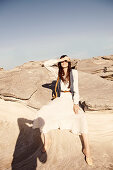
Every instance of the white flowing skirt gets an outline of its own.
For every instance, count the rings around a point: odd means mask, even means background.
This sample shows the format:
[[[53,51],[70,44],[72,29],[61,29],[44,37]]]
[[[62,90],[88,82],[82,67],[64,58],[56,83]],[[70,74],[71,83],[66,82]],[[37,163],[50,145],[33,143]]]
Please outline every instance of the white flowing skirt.
[[[40,132],[45,133],[53,129],[59,129],[64,130],[62,129],[67,129],[73,133],[76,134],[80,135],[82,133],[88,133],[88,126],[86,117],[85,113],[81,107],[79,106],[80,109],[79,110],[77,114],[73,111],[73,105],[72,94],[69,92],[63,93],[65,92],[61,92],[61,93],[60,97],[58,97],[53,100],[52,100],[45,105],[40,108],[41,109],[37,111],[36,119],[34,119],[33,124],[33,129],[38,128],[40,129]]]

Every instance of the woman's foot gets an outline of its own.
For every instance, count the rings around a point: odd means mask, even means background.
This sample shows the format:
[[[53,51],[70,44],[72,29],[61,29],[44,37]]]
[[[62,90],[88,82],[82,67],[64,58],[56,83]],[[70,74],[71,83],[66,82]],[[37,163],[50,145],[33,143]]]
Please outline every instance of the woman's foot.
[[[87,152],[85,148],[84,147],[83,152],[85,156],[85,159],[88,165],[92,165],[93,163],[92,159],[90,155],[90,152],[88,150]]]

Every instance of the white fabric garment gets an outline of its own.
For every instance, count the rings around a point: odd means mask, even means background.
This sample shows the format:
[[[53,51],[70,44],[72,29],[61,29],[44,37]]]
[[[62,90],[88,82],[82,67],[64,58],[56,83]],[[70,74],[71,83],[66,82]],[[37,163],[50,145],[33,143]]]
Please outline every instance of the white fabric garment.
[[[78,71],[74,69],[72,69],[70,73],[70,79],[71,83],[70,90],[72,91],[73,98],[73,102],[74,104],[78,104],[79,102],[79,95],[78,80]],[[44,62],[44,66],[50,71],[53,76],[57,79],[58,75],[58,66],[57,68],[53,67],[50,67],[53,65],[58,63],[58,59],[51,59],[49,60],[48,60]],[[68,85],[64,85],[64,84],[61,80],[60,87],[61,85],[61,90],[65,91],[64,90],[68,91],[69,90],[68,87],[67,89]]]
[[[65,84],[64,83],[61,79],[61,90],[65,91],[69,91],[70,89],[69,87],[68,89],[69,81]]]
[[[58,97],[51,101],[47,104],[41,107],[40,110],[37,111],[37,115],[36,118],[33,123],[33,129],[38,128],[40,129],[40,132],[45,133],[53,129],[58,129],[58,128],[62,130],[65,129],[67,129],[73,133],[76,134],[80,135],[82,133],[88,133],[88,127],[85,113],[79,105],[79,109],[77,114],[73,111],[73,107],[74,102],[78,102],[79,100],[78,95],[76,99],[74,96],[74,101],[73,103],[73,97],[71,92],[65,92],[67,93],[61,92],[60,93],[60,97]],[[57,59],[53,59],[46,61],[44,64],[48,70],[52,72],[55,76],[57,79],[58,70],[49,66],[53,64],[54,63],[56,63]],[[61,80],[61,90],[70,90],[67,88],[69,82],[66,84],[64,84]],[[76,91],[75,96],[78,92],[78,89],[76,89]],[[78,87],[76,83],[75,86],[74,84],[75,88],[76,88]],[[71,88],[70,88],[71,90],[73,89]],[[76,75],[75,77],[77,77]],[[78,84],[78,81],[77,82]]]

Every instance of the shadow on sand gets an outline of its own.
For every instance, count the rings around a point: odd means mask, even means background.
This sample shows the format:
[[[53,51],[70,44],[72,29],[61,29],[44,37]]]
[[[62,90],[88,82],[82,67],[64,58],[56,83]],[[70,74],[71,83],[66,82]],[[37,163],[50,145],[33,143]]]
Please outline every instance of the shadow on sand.
[[[37,166],[38,167],[37,163],[37,159],[39,159],[40,162],[45,163],[47,160],[47,154],[46,152],[44,153],[41,152],[41,148],[43,147],[43,144],[40,131],[39,128],[34,129],[31,127],[29,126],[33,124],[33,121],[23,118],[19,118],[18,120],[18,124],[20,132],[16,142],[15,148],[13,156],[13,160],[11,166],[12,164],[12,170],[36,170]],[[44,121],[42,119],[43,123],[44,125]]]

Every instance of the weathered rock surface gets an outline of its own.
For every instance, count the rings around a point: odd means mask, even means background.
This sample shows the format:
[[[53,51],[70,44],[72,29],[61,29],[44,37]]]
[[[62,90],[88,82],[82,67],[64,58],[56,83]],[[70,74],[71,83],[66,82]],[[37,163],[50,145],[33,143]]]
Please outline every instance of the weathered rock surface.
[[[85,109],[88,110],[113,110],[113,82],[105,79],[105,80],[96,75],[94,75],[79,71],[79,82],[80,100],[81,102],[85,102]]]
[[[87,117],[88,124],[89,130],[89,140],[93,162],[93,166],[91,167],[88,166],[85,161],[85,158],[82,152],[82,143],[81,136],[72,133],[67,130],[60,130],[58,129],[49,131],[48,133],[51,138],[52,142],[49,149],[47,150],[45,154],[42,154],[40,150],[43,144],[43,139],[38,129],[33,130],[32,127],[33,120],[39,112],[21,103],[17,103],[0,99],[0,170],[12,169],[13,170],[42,170],[46,169],[53,170],[71,170],[75,169],[84,170],[88,169],[97,170],[108,170],[106,169],[112,170],[113,168],[113,135],[113,110],[105,111],[88,111],[85,113]]]
[[[8,71],[2,70],[0,72],[0,142],[0,170],[12,169],[13,170],[54,170],[75,170],[86,170],[90,169],[95,170],[112,170],[113,168],[113,121],[113,87],[112,76],[110,77],[112,74],[112,56],[104,56],[91,59],[83,60],[72,60],[72,66],[76,66],[78,61],[79,84],[80,100],[84,107],[86,111],[85,113],[87,118],[88,124],[89,133],[88,133],[91,152],[92,158],[94,163],[92,167],[89,167],[86,163],[84,157],[81,150],[82,148],[82,142],[81,137],[71,133],[67,130],[51,130],[48,134],[50,135],[52,142],[50,147],[43,155],[40,150],[43,144],[43,138],[41,138],[41,134],[39,129],[32,130],[32,126],[33,120],[37,117],[38,111],[36,111],[46,104],[51,100],[52,92],[55,83],[55,79],[49,71],[44,67],[42,67],[43,61],[36,61],[38,62],[31,61]],[[104,73],[107,78],[103,77]]]
[[[18,66],[13,69],[8,71],[4,71],[4,70],[0,72],[0,98],[1,98],[8,101],[12,101],[25,103],[27,105],[37,109],[40,109],[41,106],[45,104],[49,101],[51,100],[54,87],[55,83],[55,79],[49,71],[44,67],[42,67],[44,61],[31,61],[29,62],[24,64],[20,66]],[[72,59],[72,67],[76,66],[78,67],[79,77],[79,84],[80,98],[81,102],[84,102],[85,109],[88,110],[94,110],[113,109],[113,85],[112,81],[105,80],[107,79],[112,80],[112,76],[111,74],[113,70],[112,59],[113,56],[105,56],[103,57],[96,57],[89,59],[81,60]]]
[[[39,108],[44,104],[48,101],[47,100],[51,98],[51,93],[50,95],[49,90],[47,87],[43,88],[42,85],[46,84],[47,81],[49,84],[49,74],[47,73],[45,77],[45,74],[47,69],[40,66],[39,62],[34,63],[36,64],[31,63],[33,64],[30,67],[30,63],[24,64],[24,67],[23,65],[15,68],[9,71],[1,72],[0,75],[0,85],[1,83],[0,90],[0,95],[2,99],[7,100],[18,101],[23,102],[30,106],[35,108]]]
[[[109,55],[111,56],[103,56],[95,57],[88,59],[81,60],[78,64],[78,70],[89,73],[98,75],[103,78],[109,80],[113,81],[113,55]]]

